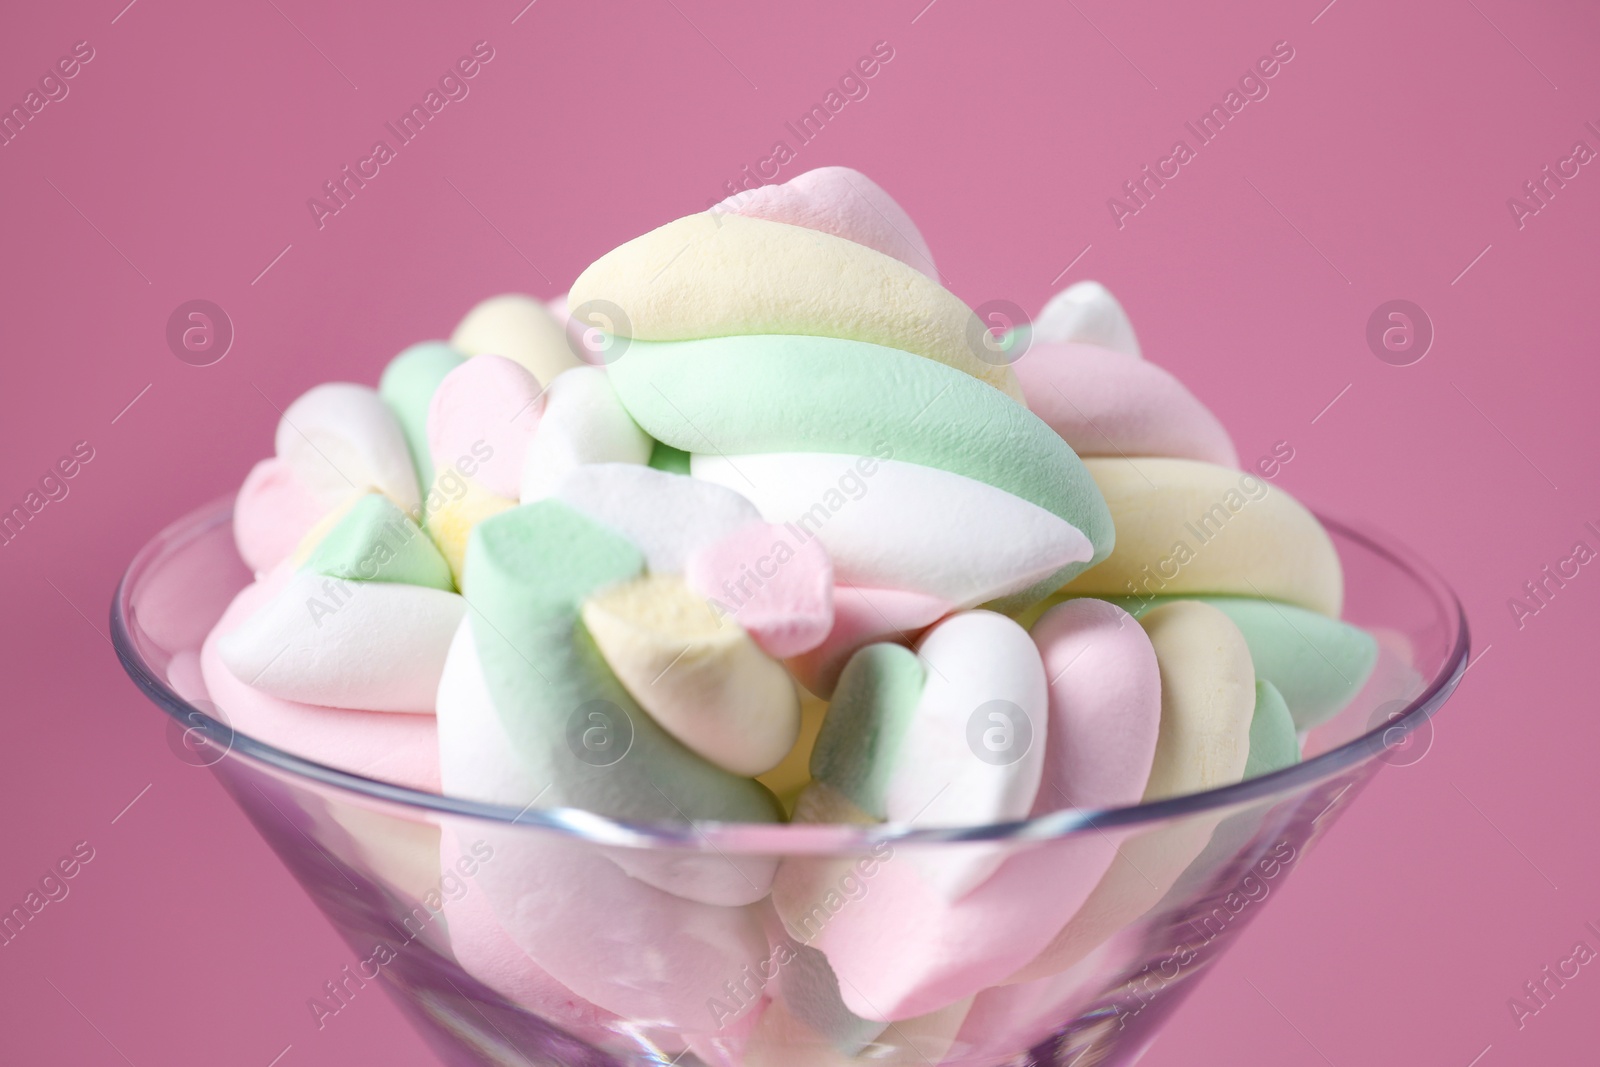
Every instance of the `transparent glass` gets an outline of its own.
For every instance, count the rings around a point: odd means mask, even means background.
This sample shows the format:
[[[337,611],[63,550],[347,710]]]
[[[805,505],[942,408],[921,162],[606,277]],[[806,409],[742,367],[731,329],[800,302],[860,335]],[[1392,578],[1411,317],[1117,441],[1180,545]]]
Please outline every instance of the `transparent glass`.
[[[1417,760],[1431,740],[1430,718],[1453,689],[1468,661],[1465,617],[1449,588],[1409,552],[1325,518],[1347,572],[1347,618],[1380,638],[1380,665],[1352,706],[1305,737],[1301,764],[1223,789],[1123,809],[1061,812],[1026,822],[956,830],[832,825],[626,824],[573,809],[510,809],[415,791],[319,765],[232,731],[199,682],[198,648],[232,596],[251,579],[232,544],[229,504],[217,503],[174,524],[138,553],[120,585],[110,614],[116,647],[128,674],[165,713],[173,752],[191,764],[209,767],[350,945],[357,962],[326,983],[322,1005],[332,1014],[372,983],[387,988],[445,1064],[702,1065],[818,1064],[1131,1065],[1196,981],[1240,934],[1379,766]],[[668,871],[713,881],[736,874],[754,886],[775,873],[775,892],[736,906],[694,903],[644,884]],[[975,891],[955,900],[937,888],[969,863],[997,864],[997,873]]]

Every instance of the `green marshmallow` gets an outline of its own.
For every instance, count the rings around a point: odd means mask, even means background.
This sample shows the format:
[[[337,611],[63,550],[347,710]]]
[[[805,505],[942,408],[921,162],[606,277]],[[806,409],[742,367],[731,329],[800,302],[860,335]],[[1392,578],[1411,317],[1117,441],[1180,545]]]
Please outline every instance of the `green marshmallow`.
[[[1249,751],[1243,777],[1247,779],[1276,771],[1299,762],[1298,740],[1295,724],[1283,696],[1271,682],[1258,678],[1256,682],[1256,701],[1249,733]]]
[[[660,441],[655,441],[647,464],[652,468],[666,472],[686,476],[690,476],[690,453],[673,447]]]
[[[346,580],[383,582],[418,585],[455,593],[455,586],[448,564],[433,543],[406,512],[380,492],[361,497],[314,548],[302,568],[306,571]]]
[[[810,767],[813,778],[837,790],[864,812],[880,820],[887,818],[886,803],[889,781],[925,685],[926,671],[916,654],[898,644],[880,643],[864,647],[853,655],[842,672],[812,753]]]
[[[443,341],[428,341],[409,346],[390,361],[380,378],[379,393],[398,421],[408,445],[418,476],[422,492],[426,494],[433,481],[434,471],[428,444],[426,423],[430,402],[440,382],[452,370],[467,358]]]
[[[1064,568],[1052,589],[1110,554],[1115,539],[1110,512],[1091,476],[1071,448],[1042,420],[992,386],[934,360],[871,343],[830,337],[755,335],[676,341],[631,341],[624,356],[609,367],[608,377],[628,411],[648,434],[681,450],[729,455],[778,452],[830,452],[883,457],[933,467],[978,480],[1032,502],[1079,528],[1094,546],[1093,560]]]
[[[1212,605],[1228,615],[1245,637],[1258,678],[1269,680],[1283,696],[1299,731],[1309,730],[1330,719],[1350,703],[1364,686],[1376,663],[1378,648],[1375,639],[1365,631],[1336,619],[1291,605],[1253,597],[1198,596],[1139,598],[1105,598],[1136,616],[1161,604],[1178,599],[1195,600]]]
[[[553,498],[507,510],[481,522],[470,535],[466,555],[466,596],[485,683],[507,735],[533,779],[551,783],[541,799],[546,806],[571,806],[619,819],[681,822],[686,819],[746,822],[781,821],[783,810],[771,793],[756,781],[723,771],[680,744],[641,709],[618,681],[581,622],[580,606],[593,592],[644,573],[644,556],[628,538]],[[620,749],[598,757],[582,742],[595,723],[612,733]]]

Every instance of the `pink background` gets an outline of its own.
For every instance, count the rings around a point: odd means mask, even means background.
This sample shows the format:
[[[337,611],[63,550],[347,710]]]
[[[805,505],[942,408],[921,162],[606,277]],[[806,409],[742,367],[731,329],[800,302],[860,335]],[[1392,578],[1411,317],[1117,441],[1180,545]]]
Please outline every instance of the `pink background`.
[[[1600,520],[1595,419],[1600,166],[1587,166],[1519,231],[1505,201],[1600,122],[1600,13],[1591,4],[1478,0],[1241,2],[993,4],[916,0],[761,5],[691,0],[424,3],[201,2],[14,4],[0,39],[0,103],[16,103],[59,57],[87,38],[96,56],[0,155],[5,231],[0,501],[8,509],[80,439],[95,457],[0,556],[7,700],[0,797],[7,812],[0,901],[8,907],[79,840],[96,856],[15,943],[0,949],[0,1059],[15,1063],[252,1064],[314,1065],[434,1062],[375,992],[317,1032],[305,1000],[351,956],[209,777],[172,758],[157,713],[127,683],[106,642],[105,608],[125,560],[164,523],[235,485],[270,445],[275,409],[323,379],[371,380],[407,342],[442,335],[477,298],[513,288],[552,297],[595,256],[649,227],[700,208],[774,140],[877,40],[895,57],[783,174],[830,163],[865,169],[919,219],[957,295],[1038,308],[1055,287],[1093,276],[1121,295],[1152,358],[1176,370],[1230,425],[1247,461],[1288,440],[1296,453],[1278,482],[1319,508],[1377,521],[1431,557],[1464,595],[1480,653],[1420,764],[1385,771],[1188,1004],[1146,1061],[1152,1067],[1236,1064],[1564,1064],[1593,1061],[1600,967],[1586,969],[1519,1031],[1506,1001],[1600,922],[1600,868],[1593,837],[1600,724],[1593,707],[1600,566],[1587,567],[1519,631],[1506,602]],[[304,204],[479,39],[496,51],[470,88],[320,231]],[[1280,39],[1295,56],[1221,135],[1119,231],[1105,203]],[[209,368],[180,363],[163,339],[168,314],[192,297],[218,302],[238,331],[230,354]],[[1438,334],[1425,360],[1402,368],[1379,362],[1363,337],[1370,312],[1393,297],[1420,303]]]

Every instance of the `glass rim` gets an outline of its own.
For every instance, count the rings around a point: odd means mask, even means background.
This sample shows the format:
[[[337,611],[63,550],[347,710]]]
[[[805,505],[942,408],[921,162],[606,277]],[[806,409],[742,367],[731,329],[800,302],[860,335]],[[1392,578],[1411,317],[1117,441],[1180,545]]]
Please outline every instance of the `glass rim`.
[[[574,808],[522,808],[459,798],[386,782],[310,760],[237,731],[178,694],[142,654],[133,636],[129,599],[136,582],[153,562],[232,520],[233,496],[206,504],[169,525],[139,549],[118,582],[110,608],[111,641],[126,672],[147,697],[186,729],[198,731],[212,743],[225,738],[223,759],[237,758],[360,797],[366,802],[447,816],[539,829],[605,846],[767,854],[854,853],[879,846],[1001,841],[1036,842],[1114,828],[1132,828],[1228,808],[1310,787],[1366,762],[1393,746],[1393,730],[1405,737],[1431,717],[1455,689],[1468,664],[1469,632],[1465,611],[1450,585],[1412,551],[1386,538],[1316,513],[1322,525],[1400,567],[1425,586],[1447,616],[1449,652],[1418,694],[1388,721],[1321,754],[1276,771],[1213,789],[1121,807],[1065,809],[1028,819],[961,827],[918,827],[900,822],[873,825],[709,822],[633,822]]]

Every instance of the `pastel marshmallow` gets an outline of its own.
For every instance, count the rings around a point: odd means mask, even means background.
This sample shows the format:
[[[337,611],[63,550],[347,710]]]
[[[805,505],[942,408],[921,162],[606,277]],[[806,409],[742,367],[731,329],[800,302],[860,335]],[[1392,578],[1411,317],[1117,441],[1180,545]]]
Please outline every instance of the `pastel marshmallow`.
[[[1293,765],[1299,761],[1299,747],[1295,723],[1283,697],[1271,682],[1258,678],[1256,682],[1256,699],[1249,733],[1248,756],[1243,775],[1246,779],[1274,772]]]
[[[1190,460],[1165,458],[1091,458],[1084,461],[1111,510],[1117,533],[1115,549],[1105,561],[1067,583],[1062,590],[1075,595],[1102,596],[1212,594],[1248,596],[1285,601],[1337,619],[1343,599],[1342,570],[1333,543],[1314,516],[1284,491],[1253,475]]]
[[[432,397],[442,380],[466,358],[444,341],[428,341],[409,346],[394,357],[385,368],[381,376],[378,389],[381,398],[395,416],[408,443],[420,487],[432,484],[435,475],[427,438],[427,416]]]
[[[604,371],[594,367],[581,367],[565,372],[549,384],[541,423],[527,445],[519,494],[522,503],[529,503],[552,496],[557,488],[577,467],[593,464],[645,464],[651,461],[653,442],[639,427],[621,404]]]
[[[472,605],[474,642],[492,706],[516,756],[527,765],[548,806],[572,806],[620,819],[767,822],[779,815],[773,797],[755,781],[723,771],[683,746],[642,710],[609,668],[580,621],[581,604],[598,591],[645,574],[645,555],[624,535],[562,502],[550,500],[514,508],[480,523],[469,541],[463,593]],[[629,728],[630,742],[619,752],[595,752],[579,743],[587,710],[601,709]]]
[[[892,257],[937,280],[938,275],[929,246],[908,213],[878,185],[860,171],[832,165],[803,172],[786,183],[743,190],[718,203],[709,213],[737,214],[817,230],[850,240]]]
[[[1087,344],[1035,342],[1014,366],[1030,409],[1047,422],[1081,456],[1163,456],[1191,459],[1237,469],[1237,451],[1221,422],[1174,375],[1132,354]]]
[[[607,463],[580,466],[558,485],[554,498],[625,536],[639,548],[650,571],[656,574],[683,574],[692,555],[760,519],[754,506],[737,492],[711,482],[667,473],[640,465]]]
[[[206,693],[233,729],[274,747],[337,769],[433,793],[440,789],[439,750],[434,721],[425,715],[329,708],[276,697],[246,684],[223,661],[217,646],[276,598],[295,573],[283,566],[239,592],[201,646],[200,666]]]
[[[832,628],[820,646],[787,661],[789,669],[807,690],[825,698],[831,696],[846,665],[857,651],[876,642],[893,641],[910,647],[928,626],[955,610],[954,604],[936,597],[894,589],[875,589],[836,585],[833,594],[834,617]]]
[[[303,572],[290,577],[278,594],[217,644],[218,655],[238,680],[255,689],[294,702],[371,711],[432,713],[446,650],[466,608],[460,596],[434,588],[383,582],[354,582]]]
[[[681,743],[718,766],[735,774],[756,775],[774,768],[795,743],[800,723],[799,702],[794,683],[781,664],[762,651],[737,623],[720,616],[677,575],[652,575],[603,589],[583,602],[583,624],[613,672],[642,708]]]
[[[542,384],[547,386],[559,373],[581,364],[569,346],[566,328],[541,302],[522,294],[503,294],[483,301],[473,307],[457,326],[450,337],[450,345],[465,355],[493,354],[503,356],[523,366]]]
[[[478,652],[472,617],[467,617],[453,639],[439,685],[437,709],[439,773],[448,794],[490,803],[521,807],[549,799],[551,781],[545,774],[551,758],[526,758],[519,750],[496,707]],[[745,904],[766,895],[774,873],[775,861],[760,857],[690,856],[659,850],[616,849],[605,852],[614,864],[634,878],[685,899],[726,906]],[[637,715],[614,706],[601,713],[608,718],[597,720],[575,708],[566,725],[579,727],[554,743],[583,745],[571,735],[588,727],[620,732],[629,728]],[[641,801],[671,808],[672,800],[649,782],[635,779],[633,784],[645,794]],[[621,766],[631,752],[631,745],[620,754],[617,766]],[[590,765],[597,776],[613,768]]]
[[[1361,628],[1291,604],[1240,596],[1190,596],[1222,611],[1238,626],[1249,647],[1258,678],[1270,682],[1285,701],[1299,731],[1312,729],[1327,721],[1352,702],[1373,673],[1378,657],[1378,645],[1373,636]],[[1114,602],[1136,615],[1171,601],[1171,597],[1113,598]]]
[[[473,530],[484,521],[516,506],[516,501],[495,495],[475,481],[461,477],[453,467],[441,470],[428,495],[428,509],[423,528],[447,563],[458,587],[463,585],[469,540]]]
[[[600,298],[624,309],[630,338],[658,341],[759,334],[816,335],[865,341],[914,353],[965,372],[1019,401],[1022,394],[1008,365],[990,361],[981,343],[988,330],[966,305],[917,269],[856,242],[812,229],[740,215],[702,213],[679,219],[623,244],[594,262],[575,281],[568,298],[573,307]]]
[[[398,421],[374,389],[349,383],[327,383],[313,387],[287,407],[275,432],[275,453],[327,510],[351,493],[374,488],[391,497],[403,510],[415,514],[422,500],[407,441]]]
[[[805,653],[823,643],[833,626],[833,566],[830,558],[818,539],[798,539],[786,528],[762,522],[750,522],[695,552],[687,559],[685,574],[689,587],[732,616],[762,649],[781,660]]]
[[[1242,779],[1248,757],[1250,730],[1256,703],[1256,686],[1248,648],[1238,630],[1221,611],[1201,603],[1180,600],[1148,613],[1139,620],[1155,652],[1161,679],[1161,727],[1142,801],[1149,802],[1232,784]],[[1089,896],[1044,949],[1007,979],[1011,984],[1034,981],[1067,970],[1155,905],[1205,847],[1223,813],[1156,824],[1121,842],[1109,868]]]
[[[988,484],[932,467],[889,459],[878,461],[870,478],[858,476],[856,464],[862,457],[816,452],[787,452],[728,456],[695,454],[691,466],[694,476],[743,494],[753,502],[767,522],[788,526],[795,540],[818,538],[827,550],[839,582],[860,587],[902,589],[970,607],[1060,582],[1058,578],[1092,559],[1095,550],[1082,530],[1032,503]],[[840,485],[853,487],[847,497]]]
[[[529,444],[539,424],[545,400],[539,380],[520,364],[502,356],[483,354],[461,363],[440,381],[430,400],[426,424],[431,462],[439,467],[453,466],[465,460],[471,463],[472,478],[494,495],[514,499],[519,495],[525,458]]]
[[[1079,343],[1095,345],[1139,358],[1141,351],[1130,320],[1121,305],[1105,286],[1098,282],[1086,280],[1074,284],[1052,297],[1032,323],[1031,330],[1034,341]]]
[[[456,592],[449,564],[413,520],[382,494],[370,493],[354,499],[349,507],[338,510],[336,521],[309,546],[301,570],[347,581],[376,581],[428,587],[450,593]]]
[[[236,546],[245,563],[258,575],[268,572],[290,556],[302,539],[328,509],[327,501],[298,480],[294,471],[283,459],[275,456],[256,463],[245,479],[235,499],[233,529]]]

